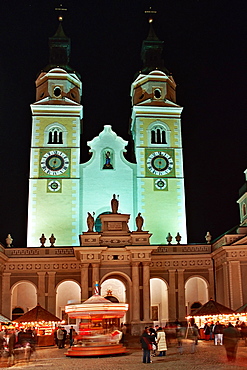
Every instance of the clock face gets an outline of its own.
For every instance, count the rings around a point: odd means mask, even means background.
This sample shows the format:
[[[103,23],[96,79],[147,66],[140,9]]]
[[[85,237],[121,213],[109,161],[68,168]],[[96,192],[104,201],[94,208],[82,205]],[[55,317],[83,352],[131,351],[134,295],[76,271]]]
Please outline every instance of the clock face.
[[[161,151],[157,151],[150,154],[147,159],[147,168],[148,168],[150,172],[158,176],[163,176],[168,174],[173,168],[173,160],[171,156],[165,152]]]
[[[44,154],[41,160],[41,167],[43,171],[49,175],[57,176],[62,174],[68,169],[69,165],[69,159],[66,154],[60,151],[56,150],[52,150]]]
[[[53,180],[48,183],[48,188],[50,192],[57,192],[61,189],[61,185],[59,181]]]

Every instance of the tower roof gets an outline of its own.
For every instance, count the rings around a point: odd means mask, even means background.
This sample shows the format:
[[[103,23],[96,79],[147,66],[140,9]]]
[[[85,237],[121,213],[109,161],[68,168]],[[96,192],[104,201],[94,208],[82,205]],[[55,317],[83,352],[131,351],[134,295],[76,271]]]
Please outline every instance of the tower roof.
[[[150,25],[148,34],[147,38],[143,41],[142,45],[141,54],[141,58],[143,62],[143,66],[141,72],[145,74],[147,74],[153,70],[157,69],[169,74],[169,72],[164,65],[163,55],[164,41],[159,40],[154,30],[153,23],[153,19],[149,19],[149,23]]]
[[[70,73],[75,71],[69,65],[71,46],[71,41],[70,39],[65,33],[62,26],[62,18],[59,18],[59,24],[56,32],[53,36],[49,38],[49,48],[50,52],[49,59],[49,63],[44,69],[46,72],[54,68],[59,67]]]

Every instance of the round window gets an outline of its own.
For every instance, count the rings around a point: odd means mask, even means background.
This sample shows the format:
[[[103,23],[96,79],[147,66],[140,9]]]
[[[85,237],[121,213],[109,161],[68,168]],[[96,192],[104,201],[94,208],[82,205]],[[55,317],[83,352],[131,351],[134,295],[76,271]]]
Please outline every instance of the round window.
[[[156,99],[160,99],[161,97],[161,90],[159,89],[155,89],[154,92],[154,96]]]
[[[61,95],[61,88],[59,87],[55,87],[54,90],[54,96],[56,97],[60,97]]]

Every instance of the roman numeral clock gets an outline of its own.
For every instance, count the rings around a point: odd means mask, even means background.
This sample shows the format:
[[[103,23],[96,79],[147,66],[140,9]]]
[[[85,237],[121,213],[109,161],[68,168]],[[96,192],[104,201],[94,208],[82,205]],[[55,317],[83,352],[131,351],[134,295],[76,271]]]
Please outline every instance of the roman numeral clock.
[[[160,150],[155,149],[155,150],[146,149],[146,177],[157,177],[159,178],[154,180],[154,185],[155,189],[162,190],[167,190],[167,181],[163,178],[168,177],[175,177],[175,168],[174,153],[172,149]]]

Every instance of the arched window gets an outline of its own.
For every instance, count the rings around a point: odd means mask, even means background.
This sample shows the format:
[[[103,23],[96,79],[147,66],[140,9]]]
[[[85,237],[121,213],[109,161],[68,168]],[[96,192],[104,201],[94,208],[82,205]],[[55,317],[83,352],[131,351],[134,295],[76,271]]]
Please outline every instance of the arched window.
[[[57,122],[53,122],[47,126],[46,127],[44,131],[44,146],[48,145],[57,146],[66,146],[67,144],[67,135],[68,133],[66,127],[61,124]]]
[[[147,131],[148,133],[149,143],[150,145],[159,146],[161,145],[168,146],[170,145],[170,135],[171,131],[168,125],[164,122],[158,121],[154,121],[149,127]]]
[[[151,144],[167,144],[166,137],[166,132],[164,128],[165,127],[158,126],[154,126],[151,131]]]
[[[63,134],[62,130],[58,127],[53,127],[49,130],[48,137],[48,144],[63,144]]]

